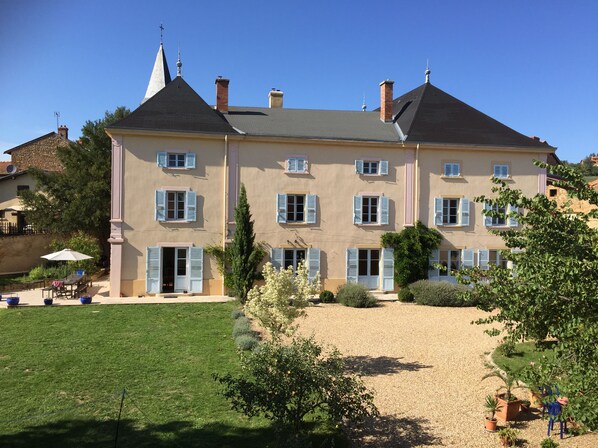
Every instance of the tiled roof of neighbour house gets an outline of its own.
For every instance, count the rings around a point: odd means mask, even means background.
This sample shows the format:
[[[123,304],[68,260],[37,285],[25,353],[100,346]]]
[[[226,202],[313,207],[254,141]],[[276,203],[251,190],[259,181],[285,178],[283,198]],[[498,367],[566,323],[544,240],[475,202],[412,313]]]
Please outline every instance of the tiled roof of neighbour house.
[[[126,129],[147,130],[180,131],[222,134],[230,134],[237,133],[221,114],[208,105],[182,78],[178,76],[148,100],[141,105],[128,116],[108,127],[108,129]]]
[[[323,110],[276,108],[238,107],[229,107],[229,112],[223,114],[230,124],[248,135],[259,136],[343,140],[394,142],[399,141],[398,134],[392,124],[382,122],[379,117],[379,113],[373,112]]]
[[[393,118],[400,128],[403,134],[407,136],[406,141],[414,143],[434,143],[480,145],[524,147],[554,149],[545,142],[523,135],[461,101],[429,83],[426,83],[393,100]]]
[[[0,176],[1,176],[6,173],[6,169],[11,163],[11,161],[0,161]]]
[[[21,144],[17,146],[10,149],[4,151],[5,154],[10,154],[14,151],[31,144],[42,140],[52,136],[57,136],[59,135],[55,132],[53,131],[41,136]]]

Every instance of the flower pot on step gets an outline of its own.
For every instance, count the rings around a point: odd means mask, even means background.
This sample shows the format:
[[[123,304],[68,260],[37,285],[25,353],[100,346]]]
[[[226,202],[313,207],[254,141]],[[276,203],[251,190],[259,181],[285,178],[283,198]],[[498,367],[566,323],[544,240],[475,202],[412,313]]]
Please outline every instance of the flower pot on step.
[[[92,300],[92,297],[90,296],[81,296],[80,299],[81,304],[88,305],[86,304],[91,304]]]
[[[513,400],[514,397],[512,395],[510,401],[506,401],[506,394],[503,393],[496,396],[499,403],[502,407],[496,414],[496,418],[501,421],[511,421],[515,420],[520,411],[521,401],[517,399]]]
[[[44,301],[44,305],[45,305],[49,306],[53,304],[53,299],[51,298],[44,298],[43,301]]]
[[[8,306],[17,306],[19,303],[19,297],[15,296],[13,297],[7,297],[6,300]]]

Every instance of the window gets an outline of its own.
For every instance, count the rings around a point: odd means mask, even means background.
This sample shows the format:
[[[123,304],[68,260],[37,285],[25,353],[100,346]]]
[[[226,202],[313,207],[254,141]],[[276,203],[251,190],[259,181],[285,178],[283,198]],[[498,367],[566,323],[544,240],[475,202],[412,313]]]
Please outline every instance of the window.
[[[358,276],[379,276],[380,249],[359,249],[358,252],[359,261],[358,264]]]
[[[20,196],[20,192],[31,189],[29,185],[17,185],[17,196]]]
[[[501,255],[501,251],[499,250],[490,250],[489,252],[488,263],[496,266],[501,267],[506,269],[508,266],[508,260],[502,257]]]
[[[277,194],[276,199],[276,223],[297,223],[316,224],[316,195],[308,194]]]
[[[470,201],[466,198],[435,198],[435,205],[434,212],[435,216],[434,221],[435,225],[440,226],[469,226],[470,222]]]
[[[385,225],[389,223],[389,198],[385,196],[371,195],[364,195],[362,196],[354,196],[353,209],[353,220],[354,224],[372,224]]]
[[[460,163],[458,162],[445,162],[444,165],[443,175],[447,177],[457,177],[461,176],[460,167]]]
[[[493,176],[496,178],[508,178],[510,177],[509,170],[509,165],[507,164],[494,164],[493,167]]]
[[[305,260],[306,256],[306,249],[284,249],[284,261],[283,268],[293,267],[293,271],[296,271],[297,267],[300,263],[300,262]]]
[[[555,188],[549,190],[549,196],[552,197],[556,197],[557,195],[557,189],[553,189]]]
[[[286,171],[289,173],[308,173],[308,165],[307,161],[305,157],[291,157],[287,159],[287,167]]]
[[[439,253],[439,264],[446,268],[439,271],[439,276],[454,276],[456,271],[460,270],[460,266],[461,250],[440,250]]]
[[[305,195],[287,195],[287,222],[304,222],[304,213],[305,199]]]
[[[189,152],[157,152],[157,165],[164,168],[183,169],[191,169],[195,168],[195,153]]]
[[[518,207],[511,205],[507,207],[494,204],[494,205],[486,203],[484,205],[485,214],[484,212],[484,224],[486,227],[497,226],[497,227],[501,226],[518,227],[518,222],[515,216],[508,216],[511,214],[518,214]],[[491,210],[493,214],[497,212],[497,215],[493,216],[486,214]]]
[[[195,192],[187,191],[176,191],[156,190],[155,195],[155,219],[158,221],[196,221],[196,207],[197,197]]]
[[[305,260],[308,271],[308,280],[313,281],[320,270],[320,249],[318,248],[299,249],[293,248],[271,248],[271,261],[274,268],[279,269],[292,266],[295,271],[299,263],[303,260]]]
[[[378,175],[383,176],[388,175],[388,161],[382,160],[355,160],[355,170],[357,174],[368,175]]]

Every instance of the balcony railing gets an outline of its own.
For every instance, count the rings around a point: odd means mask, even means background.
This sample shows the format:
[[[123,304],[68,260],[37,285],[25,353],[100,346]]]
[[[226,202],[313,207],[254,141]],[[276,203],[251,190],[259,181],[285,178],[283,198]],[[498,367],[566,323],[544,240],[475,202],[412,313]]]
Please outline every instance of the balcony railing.
[[[19,225],[14,223],[6,222],[0,222],[0,237],[5,236],[26,235],[39,234],[44,232],[37,229],[30,224],[24,225]]]

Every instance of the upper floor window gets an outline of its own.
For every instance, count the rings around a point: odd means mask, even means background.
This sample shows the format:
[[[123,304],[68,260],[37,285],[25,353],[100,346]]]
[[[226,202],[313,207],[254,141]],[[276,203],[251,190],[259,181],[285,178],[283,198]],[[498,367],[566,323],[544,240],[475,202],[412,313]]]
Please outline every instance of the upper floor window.
[[[510,177],[510,173],[509,166],[508,164],[494,164],[493,167],[493,177],[498,178],[508,178]]]
[[[378,175],[383,176],[388,175],[388,161],[382,160],[355,160],[355,170],[357,174],[370,175]]]
[[[484,205],[484,224],[486,227],[497,226],[502,226],[517,227],[519,223],[517,219],[513,214],[517,214],[519,212],[517,207],[513,205],[505,206],[494,204],[494,205],[486,203]]]
[[[289,157],[286,162],[286,172],[291,173],[308,173],[308,163],[306,157]]]
[[[507,211],[506,207],[497,205],[492,205],[492,209],[497,215],[491,217],[492,219],[491,225],[494,226],[502,226],[506,224],[506,215]]]
[[[197,198],[195,192],[187,191],[176,191],[156,190],[155,195],[155,219],[158,221],[196,221],[196,206]]]
[[[364,195],[362,196],[354,196],[353,207],[353,220],[354,224],[373,224],[386,225],[389,221],[389,198],[385,196],[371,195]]]
[[[277,210],[276,221],[279,223],[301,223],[314,224],[316,221],[316,195],[306,194],[277,194]]]
[[[469,218],[470,214],[470,201],[466,198],[435,198],[434,212],[435,216],[434,221],[435,225],[440,226],[469,226],[470,222]]]
[[[445,162],[444,165],[443,171],[443,175],[447,177],[457,177],[461,176],[460,163],[458,162]]]
[[[165,168],[192,169],[195,168],[195,159],[196,161],[195,153],[189,152],[186,153],[182,152],[157,152],[157,166]]]

